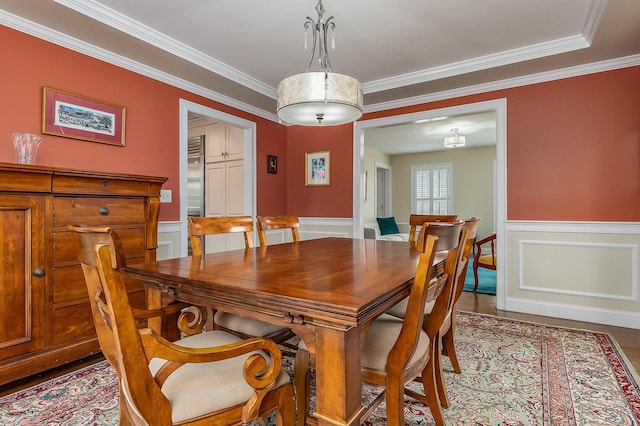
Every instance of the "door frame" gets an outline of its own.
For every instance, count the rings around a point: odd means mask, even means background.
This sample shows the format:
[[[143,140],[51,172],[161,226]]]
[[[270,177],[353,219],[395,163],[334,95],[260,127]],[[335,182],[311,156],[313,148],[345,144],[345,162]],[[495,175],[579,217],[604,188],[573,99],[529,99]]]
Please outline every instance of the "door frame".
[[[353,139],[353,238],[363,238],[364,231],[363,227],[364,203],[362,194],[364,187],[363,181],[364,175],[364,145],[365,129],[393,125],[403,124],[418,120],[446,116],[470,114],[479,112],[496,111],[496,177],[495,182],[496,198],[496,210],[494,214],[496,222],[496,254],[502,261],[497,264],[497,292],[496,306],[499,310],[505,307],[505,275],[507,259],[506,254],[507,183],[506,177],[507,169],[507,98],[498,99],[437,109],[427,110],[412,113],[359,121],[354,124]]]
[[[385,211],[384,216],[392,216],[392,171],[391,166],[380,162],[376,161],[374,165],[374,193],[374,212],[377,217],[378,215],[378,199],[379,183],[378,179],[379,175],[379,171],[383,171],[385,178],[385,185],[383,189],[385,196]]]
[[[257,202],[256,165],[256,123],[236,116],[183,99],[179,99],[179,155],[180,169],[179,173],[180,209],[180,257],[187,256],[188,248],[187,206],[187,149],[189,125],[188,116],[190,112],[218,121],[222,121],[243,129],[244,155],[244,215],[255,217]]]

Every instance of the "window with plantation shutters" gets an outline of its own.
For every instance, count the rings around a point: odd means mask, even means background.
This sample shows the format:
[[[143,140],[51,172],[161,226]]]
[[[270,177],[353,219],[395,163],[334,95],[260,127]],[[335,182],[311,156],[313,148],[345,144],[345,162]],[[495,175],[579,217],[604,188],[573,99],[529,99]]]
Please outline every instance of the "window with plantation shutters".
[[[452,163],[441,163],[437,164],[418,165],[412,166],[412,207],[411,212],[417,214],[450,214],[453,209],[453,200],[452,196],[453,180],[453,167]]]

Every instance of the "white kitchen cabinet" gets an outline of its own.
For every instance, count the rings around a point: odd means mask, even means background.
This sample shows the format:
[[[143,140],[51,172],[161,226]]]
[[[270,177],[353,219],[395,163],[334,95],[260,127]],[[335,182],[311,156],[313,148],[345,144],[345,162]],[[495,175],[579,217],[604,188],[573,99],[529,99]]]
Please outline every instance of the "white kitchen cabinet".
[[[206,216],[211,217],[244,215],[244,168],[243,159],[234,161],[216,162],[206,164],[205,191],[206,195],[205,204]],[[244,240],[242,234],[211,235],[205,238],[205,252],[209,253],[213,252],[244,248]]]
[[[205,134],[205,156],[207,164],[208,163],[243,159],[244,151],[243,129],[224,123],[218,123],[209,125],[204,128]]]

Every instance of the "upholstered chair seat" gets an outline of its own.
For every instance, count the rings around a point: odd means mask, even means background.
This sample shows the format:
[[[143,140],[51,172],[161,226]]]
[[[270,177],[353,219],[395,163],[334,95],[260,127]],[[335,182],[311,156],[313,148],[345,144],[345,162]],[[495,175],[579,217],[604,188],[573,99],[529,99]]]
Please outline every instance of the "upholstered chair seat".
[[[204,363],[189,363],[182,366],[172,373],[162,386],[161,391],[170,402],[172,415],[172,423],[178,423],[244,403],[252,397],[254,390],[245,380],[242,373],[244,364],[254,352],[220,361]],[[201,348],[216,347],[242,341],[241,339],[223,331],[211,331],[187,337],[173,343],[177,345],[190,348]],[[153,358],[148,365],[153,377],[167,361],[159,358]],[[290,377],[282,370],[274,386],[278,387],[290,382]]]

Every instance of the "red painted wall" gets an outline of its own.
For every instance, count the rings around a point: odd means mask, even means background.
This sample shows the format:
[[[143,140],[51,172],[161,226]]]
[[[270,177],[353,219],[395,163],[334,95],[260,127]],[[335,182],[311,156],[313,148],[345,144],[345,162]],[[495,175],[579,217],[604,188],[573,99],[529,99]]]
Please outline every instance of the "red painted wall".
[[[165,176],[170,178],[164,188],[173,190],[174,203],[162,205],[160,220],[179,219],[178,100],[182,98],[257,122],[258,214],[294,214],[313,217],[352,217],[352,125],[322,128],[286,127],[85,56],[4,27],[0,26],[1,88],[5,101],[0,104],[0,135],[20,131],[40,133],[42,85],[127,106],[126,147],[118,147],[46,135],[38,156],[38,164],[74,168]],[[508,220],[640,221],[640,66],[624,69],[368,114],[362,119],[368,119],[501,98],[507,98],[507,157]],[[331,149],[332,155],[332,183],[330,187],[304,187],[304,153]],[[7,135],[3,144],[0,140],[0,161],[14,161],[10,140]],[[266,154],[278,155],[278,174],[266,174]]]
[[[290,214],[306,217],[352,218],[353,183],[353,124],[347,124],[338,126],[322,127],[312,127],[290,126],[287,131],[288,170],[289,178],[287,182],[287,209]],[[330,162],[330,186],[305,186],[305,153],[323,151],[331,151]]]
[[[4,101],[0,103],[0,162],[14,162],[14,156],[9,134],[16,131],[40,134],[41,124],[42,87],[47,86],[112,103],[126,106],[126,145],[121,147],[54,136],[45,135],[37,156],[37,164],[41,165],[169,177],[163,188],[173,190],[173,202],[161,205],[160,220],[179,220],[179,99],[181,98],[257,122],[257,156],[258,214],[263,210],[280,214],[286,212],[286,142],[286,127],[204,98],[188,92],[10,29],[0,25],[0,55],[2,59],[0,88]],[[279,155],[280,167],[277,175],[266,173],[266,154]]]

